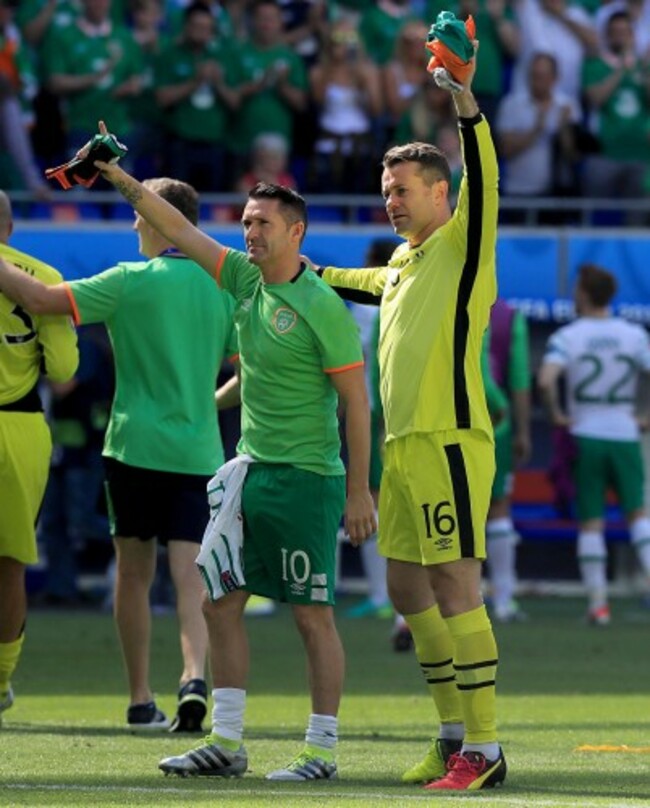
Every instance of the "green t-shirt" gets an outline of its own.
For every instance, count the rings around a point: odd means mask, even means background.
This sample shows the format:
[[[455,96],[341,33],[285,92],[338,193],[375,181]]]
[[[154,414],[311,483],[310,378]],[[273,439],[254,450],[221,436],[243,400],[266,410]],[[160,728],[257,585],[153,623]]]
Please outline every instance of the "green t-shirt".
[[[98,72],[117,53],[120,57],[114,68],[100,83],[80,92],[66,94],[63,98],[68,129],[96,130],[98,120],[104,120],[109,129],[123,136],[130,130],[129,102],[111,97],[115,87],[143,70],[143,63],[140,51],[127,29],[115,27],[108,36],[88,37],[75,24],[64,28],[53,30],[44,55],[44,71],[48,78],[55,74],[84,75]]]
[[[597,134],[601,144],[603,156],[618,160],[650,160],[650,140],[648,128],[648,118],[650,114],[650,106],[644,81],[648,82],[648,73],[643,71],[639,61],[634,69],[626,72],[615,90],[598,112],[598,127]],[[583,69],[583,86],[587,88],[601,82],[613,73],[614,69],[603,60],[596,58],[585,61]]]
[[[337,393],[330,379],[332,373],[363,364],[362,348],[356,323],[340,298],[313,272],[304,270],[293,281],[280,284],[267,284],[262,281],[258,267],[250,263],[242,252],[228,250],[218,282],[238,300],[235,319],[240,350],[242,393],[242,437],[237,451],[251,455],[254,459],[270,463],[287,463],[306,470],[325,475],[343,475],[337,414]]]
[[[53,16],[51,19],[50,28],[63,28],[71,24],[79,15],[81,11],[81,4],[80,0],[58,0]],[[16,10],[15,17],[15,21],[19,28],[22,28],[39,14],[47,4],[48,0],[21,0]]]
[[[365,49],[372,62],[383,67],[394,55],[396,41],[401,27],[407,22],[420,19],[414,15],[410,14],[400,18],[396,18],[386,13],[383,9],[374,6],[367,9],[363,14],[360,21],[359,32]]]
[[[225,140],[227,124],[230,112],[214,89],[208,83],[197,88],[192,95],[165,110],[163,120],[167,129],[174,134],[186,139],[214,143],[219,143]],[[239,76],[238,63],[229,46],[212,41],[201,54],[190,51],[184,44],[172,44],[161,55],[156,64],[155,79],[156,87],[169,86],[183,83],[195,76],[198,66],[206,61],[214,61],[220,64],[224,72],[224,79],[227,85],[234,86],[238,83]]]
[[[531,384],[529,335],[527,319],[517,310],[514,314],[512,322],[510,351],[508,359],[508,389],[512,392],[530,390]]]
[[[272,85],[250,96],[244,101],[236,117],[232,137],[231,148],[241,153],[248,152],[254,139],[258,134],[271,132],[283,135],[289,144],[292,140],[293,120],[292,110]],[[239,53],[242,83],[250,82],[258,78],[273,65],[288,65],[289,69],[288,80],[291,85],[302,90],[307,90],[307,75],[301,58],[291,49],[283,45],[261,50],[250,43],[243,46]]]
[[[90,278],[69,283],[76,306],[75,319],[80,323],[105,322],[114,351],[116,374],[116,389],[104,446],[104,454],[135,467],[189,474],[211,474],[224,460],[214,399],[217,376],[224,357],[236,354],[233,319],[234,299],[219,290],[214,281],[194,263],[183,257],[166,256],[143,262],[126,262]]]

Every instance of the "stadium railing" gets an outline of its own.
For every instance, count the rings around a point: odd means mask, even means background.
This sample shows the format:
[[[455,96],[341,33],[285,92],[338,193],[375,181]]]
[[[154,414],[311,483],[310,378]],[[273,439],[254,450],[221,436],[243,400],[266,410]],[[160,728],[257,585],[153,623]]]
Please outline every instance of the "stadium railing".
[[[527,227],[549,223],[549,217],[556,224],[626,226],[637,226],[650,223],[650,197],[639,199],[614,199],[575,197],[543,197],[531,198],[502,196],[500,202],[500,214],[504,222],[523,225]],[[67,192],[53,192],[52,199],[46,201],[38,200],[28,191],[9,191],[16,208],[16,217],[28,219],[53,219],[62,205],[73,219],[75,206],[79,218],[121,219],[131,217],[131,208],[113,191],[90,191],[73,189]],[[305,193],[313,222],[350,224],[379,223],[386,220],[383,212],[384,204],[379,194],[361,195],[319,194]],[[246,197],[238,193],[201,194],[202,218],[217,220],[224,213],[238,211]],[[235,213],[231,220],[238,218]]]

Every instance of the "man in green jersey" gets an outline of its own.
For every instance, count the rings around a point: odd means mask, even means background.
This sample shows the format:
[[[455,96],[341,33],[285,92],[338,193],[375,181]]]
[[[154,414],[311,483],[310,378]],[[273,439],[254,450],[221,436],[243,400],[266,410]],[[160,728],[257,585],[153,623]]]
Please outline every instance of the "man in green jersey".
[[[369,463],[369,412],[360,340],[353,318],[337,295],[301,262],[300,249],[308,221],[304,199],[284,186],[259,184],[251,190],[242,218],[247,254],[229,249],[207,236],[117,166],[97,162],[104,175],[148,222],[200,264],[238,303],[235,316],[240,350],[242,414],[242,437],[238,451],[253,457],[242,490],[244,585],[212,602],[207,596],[203,603],[210,636],[214,702],[213,733],[204,746],[159,763],[165,773],[228,776],[242,774],[248,766],[242,738],[249,656],[242,612],[251,593],[290,603],[307,655],[312,707],[304,749],[288,766],[266,775],[273,780],[299,781],[336,778],[337,716],[343,681],[344,657],[333,616],[336,534],[342,512],[352,543],[359,544],[375,530],[373,502],[368,487]],[[345,409],[349,462],[346,494],[337,420],[338,398]]]
[[[495,466],[493,429],[487,408],[481,369],[481,346],[496,292],[495,251],[498,198],[498,169],[490,132],[470,89],[476,64],[473,58],[471,74],[454,97],[463,147],[464,171],[457,207],[452,216],[449,201],[450,169],[444,154],[427,143],[412,143],[390,149],[383,159],[382,190],[388,215],[396,232],[407,241],[398,247],[386,267],[354,270],[327,268],[321,274],[330,285],[381,298],[379,357],[386,440],[379,508],[379,549],[388,559],[388,590],[396,610],[404,615],[414,637],[416,654],[439,714],[441,728],[424,760],[402,775],[406,782],[426,782],[431,790],[475,790],[495,785],[505,778],[506,764],[496,734],[495,684],[497,653],[492,627],[480,594],[481,563],[485,558],[485,527]]]
[[[147,262],[123,263],[87,279],[48,286],[8,266],[0,267],[0,290],[33,313],[72,313],[77,323],[105,322],[115,354],[116,388],[104,449],[109,509],[117,563],[114,601],[116,620],[129,681],[130,699],[126,722],[132,730],[168,729],[170,722],[155,704],[149,682],[150,608],[148,600],[156,565],[156,541],[167,544],[171,573],[176,591],[183,661],[177,714],[172,731],[199,731],[207,708],[207,688],[203,677],[207,650],[207,631],[201,614],[202,582],[194,562],[209,514],[205,494],[207,481],[224,458],[214,404],[216,378],[224,357],[235,352],[233,302],[191,261],[137,215],[134,226]],[[198,196],[192,187],[170,179],[147,180],[150,194],[166,198],[184,221],[198,221]]]
[[[23,648],[27,603],[25,580],[26,566],[38,560],[34,527],[45,491],[52,445],[50,431],[44,417],[37,387],[42,372],[53,381],[66,382],[74,375],[78,364],[77,335],[68,317],[33,317],[3,294],[0,287],[0,724],[3,712],[12,706],[14,698],[11,680]],[[6,194],[0,190],[0,255],[19,264],[23,269],[46,283],[57,283],[62,277],[51,267],[6,245],[14,228],[11,205]]]
[[[81,12],[72,23],[64,27],[54,27],[48,37],[43,52],[43,71],[47,88],[62,101],[67,143],[69,149],[89,139],[94,129],[98,108],[114,130],[126,135],[133,128],[129,106],[142,91],[143,58],[138,45],[124,25],[116,25],[111,19],[111,0],[81,0]]]

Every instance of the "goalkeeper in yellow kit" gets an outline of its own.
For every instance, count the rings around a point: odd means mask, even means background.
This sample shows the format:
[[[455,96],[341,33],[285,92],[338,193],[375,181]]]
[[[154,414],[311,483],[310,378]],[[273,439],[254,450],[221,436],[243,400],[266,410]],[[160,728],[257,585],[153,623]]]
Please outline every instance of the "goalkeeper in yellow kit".
[[[391,148],[383,159],[382,192],[394,231],[406,240],[396,250],[387,267],[350,270],[329,267],[318,271],[343,296],[380,300],[380,384],[386,431],[385,463],[379,500],[379,551],[388,558],[388,590],[396,610],[404,615],[414,637],[416,654],[438,712],[441,727],[424,760],[402,775],[406,782],[423,782],[432,790],[477,790],[502,783],[507,767],[496,734],[495,683],[498,650],[480,592],[481,564],[486,554],[485,527],[495,466],[493,432],[487,408],[481,371],[481,345],[496,293],[495,254],[498,201],[498,168],[488,125],[482,116],[470,89],[477,62],[474,56],[466,82],[445,88],[452,90],[463,144],[464,174],[454,215],[449,202],[450,170],[444,155],[434,146],[417,142]]]
[[[34,317],[0,293],[0,715],[14,703],[11,679],[22,649],[26,611],[25,568],[38,560],[34,526],[45,490],[51,451],[51,437],[43,413],[37,386],[41,371],[54,381],[63,382],[69,380],[77,370],[78,358],[76,334],[69,317]],[[0,256],[31,275],[48,284],[59,282],[62,278],[56,270],[6,245],[12,230],[11,207],[7,195],[0,191]]]

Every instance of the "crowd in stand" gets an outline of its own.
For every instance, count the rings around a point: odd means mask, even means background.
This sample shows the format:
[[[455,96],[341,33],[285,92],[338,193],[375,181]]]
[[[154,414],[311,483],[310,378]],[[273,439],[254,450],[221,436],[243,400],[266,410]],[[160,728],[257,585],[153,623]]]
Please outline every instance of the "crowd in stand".
[[[426,74],[428,25],[443,8],[475,18],[483,66],[475,88],[481,109],[493,126],[502,164],[502,191],[511,196],[586,195],[596,197],[641,197],[650,193],[650,0],[396,0],[220,0],[0,0],[0,187],[25,188],[46,197],[41,168],[67,160],[96,131],[98,116],[129,146],[130,166],[139,177],[165,174],[189,181],[201,191],[239,191],[260,179],[280,181],[311,193],[373,193],[378,189],[378,159],[387,146],[416,138],[438,144],[460,171],[459,143],[448,96]]]

